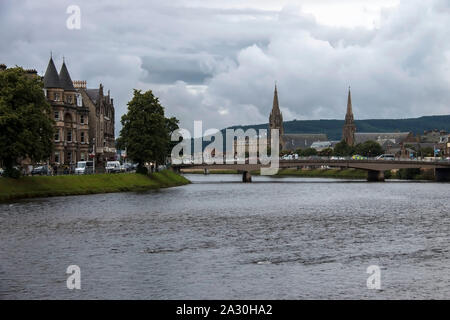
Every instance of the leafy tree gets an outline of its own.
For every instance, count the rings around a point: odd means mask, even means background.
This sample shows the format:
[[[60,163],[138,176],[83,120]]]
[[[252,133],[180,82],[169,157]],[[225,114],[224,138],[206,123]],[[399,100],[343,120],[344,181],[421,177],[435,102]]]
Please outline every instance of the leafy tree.
[[[431,147],[423,147],[425,148],[420,148],[419,153],[422,157],[433,157],[434,155],[434,149]]]
[[[370,141],[370,140],[363,143],[357,145],[355,148],[356,153],[360,155],[368,157],[372,157],[377,156],[383,154],[384,151],[380,144],[375,141]]]
[[[333,155],[338,156],[349,156],[353,155],[354,151],[354,148],[350,146],[343,140],[342,141],[336,144],[333,151]]]
[[[324,156],[328,157],[332,155],[333,153],[333,149],[331,148],[327,148],[325,149],[324,149],[318,152],[319,157],[320,156]]]
[[[178,120],[175,118],[165,118],[164,109],[159,102],[158,98],[154,96],[151,90],[144,93],[135,89],[133,98],[128,104],[128,112],[121,117],[122,128],[118,142],[120,148],[126,149],[128,158],[138,163],[138,172],[144,173],[147,171],[143,165],[147,162],[164,163],[171,149],[171,145],[170,136],[173,131],[178,128]]]
[[[43,83],[41,79],[36,76],[29,75],[21,67],[17,67],[0,71],[0,160],[5,168],[5,175],[12,177],[19,177],[14,167],[23,159],[28,158],[35,162],[46,160],[50,157],[53,148],[54,130],[54,122],[51,117],[51,107],[46,100],[43,90]]]
[[[307,148],[300,151],[302,152],[298,155],[300,156],[305,157],[311,156],[314,156],[318,154],[317,150],[313,148]]]

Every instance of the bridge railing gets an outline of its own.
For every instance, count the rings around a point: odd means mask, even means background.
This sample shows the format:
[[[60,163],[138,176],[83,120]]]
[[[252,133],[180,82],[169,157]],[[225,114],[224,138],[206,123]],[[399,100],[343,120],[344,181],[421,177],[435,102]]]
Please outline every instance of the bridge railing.
[[[397,161],[406,162],[429,162],[450,164],[450,158],[403,158],[383,159],[379,159],[376,157],[349,156],[346,157],[336,156],[309,156],[305,157],[294,157],[290,158],[282,157],[279,158],[280,161],[311,161],[316,162],[325,161],[334,161],[338,162],[345,161],[384,161],[393,162]],[[251,160],[258,163],[259,158],[248,158],[243,159],[234,159],[234,163],[249,163]],[[193,160],[183,160],[183,163],[180,165],[190,165],[195,164]],[[208,161],[204,161],[209,159],[201,159],[203,160],[202,164],[208,164]],[[225,158],[224,156],[224,163],[226,163]]]

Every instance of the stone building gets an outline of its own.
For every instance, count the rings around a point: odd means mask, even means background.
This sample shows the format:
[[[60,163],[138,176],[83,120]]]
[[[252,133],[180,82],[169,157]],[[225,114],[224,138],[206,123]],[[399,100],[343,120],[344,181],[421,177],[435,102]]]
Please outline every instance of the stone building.
[[[110,90],[106,96],[103,91],[103,86],[101,83],[98,88],[92,89],[87,87],[86,81],[75,81],[74,84],[79,94],[81,94],[84,105],[89,109],[89,132],[91,148],[91,156],[95,156],[97,166],[103,166],[106,161],[116,159],[115,136],[115,111],[113,101],[110,95]]]
[[[88,160],[89,144],[89,110],[84,104],[80,93],[78,93],[74,86],[64,60],[59,75],[51,57],[44,77],[44,93],[53,110],[53,118],[55,122],[54,150],[49,163],[56,165],[75,165],[77,161]]]
[[[298,149],[302,149],[309,148],[315,142],[323,141],[327,141],[328,139],[326,134],[300,134],[294,133],[284,134],[283,117],[279,105],[277,87],[275,86],[274,94],[273,105],[271,113],[269,117],[269,135],[268,144],[271,140],[270,133],[271,129],[278,129],[280,138],[280,151],[294,151]]]

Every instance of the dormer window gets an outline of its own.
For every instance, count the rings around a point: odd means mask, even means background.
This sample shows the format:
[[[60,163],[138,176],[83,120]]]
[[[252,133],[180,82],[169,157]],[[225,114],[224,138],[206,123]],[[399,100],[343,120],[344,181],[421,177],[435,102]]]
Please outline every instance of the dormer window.
[[[56,93],[54,94],[55,100],[56,101],[60,101],[60,93]]]
[[[72,104],[73,100],[73,96],[72,95],[68,95],[67,98],[67,102],[71,104]]]

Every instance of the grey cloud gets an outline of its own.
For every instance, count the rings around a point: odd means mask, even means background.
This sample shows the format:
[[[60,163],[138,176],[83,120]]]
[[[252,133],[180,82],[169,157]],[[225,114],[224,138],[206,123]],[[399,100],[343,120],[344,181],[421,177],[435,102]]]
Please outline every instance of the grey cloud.
[[[97,86],[101,81],[115,99],[117,124],[135,88],[145,90],[152,89],[161,100],[168,114],[179,117],[184,127],[192,128],[193,120],[204,120],[205,127],[221,128],[230,125],[266,122],[271,107],[274,82],[278,81],[281,108],[287,120],[293,119],[344,118],[347,86],[352,85],[355,114],[358,118],[402,117],[449,113],[450,87],[450,10],[448,1],[442,0],[421,1],[417,0],[402,1],[399,6],[383,10],[380,26],[376,29],[331,27],[319,24],[313,15],[302,12],[300,7],[289,5],[277,9],[278,1],[249,1],[243,6],[241,1],[150,1],[139,0],[128,3],[119,0],[101,1],[78,1],[82,14],[82,30],[72,31],[65,28],[66,8],[71,1],[17,1],[8,0],[0,2],[0,36],[2,43],[0,50],[1,63],[45,70],[51,49],[60,67],[62,55],[66,56],[72,78],[87,80],[90,86]],[[350,4],[357,0],[345,0]]]

